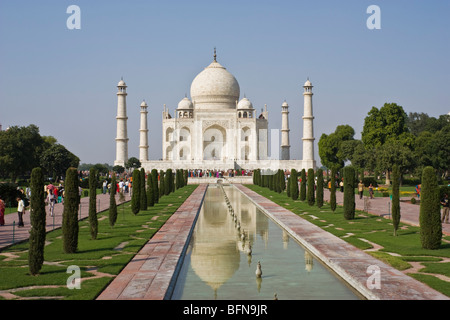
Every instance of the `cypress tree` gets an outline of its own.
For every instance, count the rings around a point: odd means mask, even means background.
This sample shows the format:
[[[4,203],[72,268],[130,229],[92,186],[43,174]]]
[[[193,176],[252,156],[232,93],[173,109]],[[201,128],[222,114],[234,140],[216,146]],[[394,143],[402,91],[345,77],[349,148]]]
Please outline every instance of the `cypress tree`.
[[[290,194],[291,188],[291,176],[290,174],[287,180],[287,184],[286,191],[287,197],[291,198],[289,197],[291,197],[291,192]]]
[[[90,167],[89,180],[89,219],[91,239],[95,240],[96,238],[97,240],[98,226],[97,211],[96,200],[97,178],[97,173],[96,169],[92,167],[91,169]]]
[[[290,185],[291,183],[290,189],[291,187],[290,193],[291,197],[293,200],[297,200],[299,196],[298,181],[297,171],[294,169],[291,170],[291,175],[290,179],[291,181]]]
[[[147,181],[147,203],[149,207],[153,207],[154,206],[154,202],[153,185],[153,176],[152,174],[148,174]]]
[[[355,172],[354,168],[350,167],[345,167],[344,170],[344,217],[346,220],[350,220],[354,219],[355,213]]]
[[[307,185],[308,183],[307,192],[307,196],[308,204],[311,206],[313,206],[315,202],[315,192],[314,188],[315,188],[314,169],[310,168],[308,170]]]
[[[159,201],[159,194],[158,177],[158,173],[157,169],[153,169],[151,172],[152,178],[153,194],[154,204],[157,204]]]
[[[167,169],[165,173],[165,183],[164,181],[165,190],[164,194],[167,195],[171,193],[172,189],[173,180],[172,171],[171,169]]]
[[[279,170],[279,179],[280,193],[283,192],[284,192],[285,188],[285,178],[284,171],[280,169]]]
[[[334,166],[331,170],[330,197],[330,203],[331,209],[334,213],[336,209],[336,170]]]
[[[431,166],[423,168],[421,186],[420,209],[420,215],[419,219],[420,223],[420,236],[423,249],[437,249],[441,246],[442,232],[442,227],[440,213],[440,209],[439,188],[435,171]]]
[[[144,168],[141,168],[140,175],[140,210],[147,210],[148,206],[147,199],[146,185],[145,176],[146,175],[145,172]]]
[[[79,229],[78,222],[78,208],[80,199],[79,194],[78,174],[76,168],[68,168],[66,172],[65,189],[64,207],[63,214],[62,231],[63,241],[63,249],[65,253],[74,253],[77,251],[78,241],[78,233]]]
[[[394,236],[397,236],[397,231],[399,226],[401,214],[400,213],[400,198],[399,194],[400,180],[400,174],[398,165],[393,165],[392,180],[392,217],[394,229]]]
[[[160,170],[160,176],[159,183],[160,181],[159,190],[159,194],[160,198],[164,195],[166,190],[165,187],[165,172],[162,170]]]
[[[109,216],[109,222],[111,227],[115,225],[117,218],[117,206],[115,198],[116,192],[116,176],[114,172],[112,175],[111,184],[110,197]]]
[[[323,171],[322,169],[318,169],[317,172],[317,184],[316,195],[317,201],[316,199],[317,205],[317,207],[320,208],[323,206],[324,197],[323,196],[324,181],[323,176]]]
[[[134,215],[138,214],[140,210],[140,201],[141,193],[140,170],[136,169],[134,169],[132,177],[133,179],[133,189],[131,201],[131,208]]]
[[[300,190],[300,199],[301,201],[305,201],[306,199],[306,187],[307,183],[306,178],[306,170],[304,169],[302,169],[300,177],[301,177]]]
[[[40,271],[44,261],[44,253],[46,233],[46,218],[45,205],[44,182],[44,177],[41,168],[33,168],[31,175],[31,191],[30,214],[31,227],[29,241],[29,270],[32,275],[37,275]]]

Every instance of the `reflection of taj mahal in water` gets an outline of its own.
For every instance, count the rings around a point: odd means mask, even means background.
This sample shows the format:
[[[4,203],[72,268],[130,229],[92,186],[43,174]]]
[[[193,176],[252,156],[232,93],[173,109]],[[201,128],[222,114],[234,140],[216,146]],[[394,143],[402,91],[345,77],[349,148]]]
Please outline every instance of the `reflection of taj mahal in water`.
[[[250,170],[259,168],[276,169],[301,169],[315,168],[312,99],[312,83],[308,80],[304,85],[303,148],[303,160],[290,160],[288,104],[284,102],[281,107],[282,120],[281,137],[281,146],[277,146],[278,150],[272,146],[272,156],[268,157],[268,144],[269,138],[267,105],[259,115],[248,98],[240,98],[240,87],[234,76],[218,63],[214,53],[214,61],[194,78],[190,89],[191,100],[187,96],[181,100],[172,116],[164,105],[162,125],[162,161],[148,160],[148,144],[147,107],[145,100],[141,105],[139,159],[144,169],[211,169],[224,170],[241,168]],[[117,131],[116,144],[116,158],[114,165],[124,165],[128,158],[127,114],[126,109],[126,84],[122,79],[118,85]],[[278,140],[278,136],[270,137],[274,140]]]

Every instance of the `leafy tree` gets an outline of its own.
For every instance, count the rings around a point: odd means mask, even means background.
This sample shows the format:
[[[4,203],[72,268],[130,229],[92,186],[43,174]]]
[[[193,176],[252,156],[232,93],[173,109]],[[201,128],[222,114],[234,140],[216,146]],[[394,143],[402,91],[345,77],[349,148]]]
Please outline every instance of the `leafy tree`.
[[[158,177],[158,171],[155,169],[154,168],[151,172],[152,178],[153,188],[154,202],[155,204],[159,202],[159,194]]]
[[[141,162],[136,157],[132,157],[128,159],[128,160],[125,164],[125,168],[128,169],[137,169],[141,167]]]
[[[308,168],[307,185],[308,183],[307,192],[307,196],[308,204],[311,206],[313,206],[315,202],[315,190],[314,169],[310,168],[309,170]]]
[[[115,198],[116,192],[116,174],[112,174],[111,183],[110,197],[109,216],[109,223],[112,228],[115,224],[117,219],[117,206]]]
[[[351,126],[347,125],[340,125],[336,128],[335,132],[330,134],[331,135],[322,134],[318,144],[319,148],[319,155],[321,159],[322,164],[327,167],[331,167],[335,165],[342,167],[344,166],[344,162],[349,157],[347,148],[342,150],[342,146],[344,142],[354,140],[354,136],[355,132]]]
[[[396,236],[400,221],[401,214],[400,213],[400,191],[399,193],[400,185],[400,171],[398,165],[394,165],[393,167],[393,171],[392,198],[392,218],[394,229],[394,236]]]
[[[31,125],[27,127],[22,127],[14,126],[5,131],[0,131],[0,173],[3,175],[9,174],[14,184],[19,175],[23,175],[29,173],[34,168],[39,166],[39,156],[44,145],[44,139],[40,136],[38,127],[34,125]]]
[[[441,246],[442,232],[442,227],[440,213],[440,208],[439,189],[436,176],[435,171],[432,167],[428,166],[423,169],[421,185],[420,214],[419,218],[420,226],[420,235],[422,248],[427,249],[437,249]]]
[[[145,186],[146,185],[145,176],[145,172],[144,168],[141,168],[140,173],[140,210],[147,210],[148,206],[147,201],[147,194]]]
[[[317,204],[318,208],[321,208],[323,206],[324,198],[323,190],[324,186],[323,170],[319,168],[317,171],[317,187],[316,192]]]
[[[302,169],[300,176],[301,181],[300,184],[300,199],[301,201],[305,201],[306,199],[306,189],[307,183],[306,174],[306,170],[304,169]]]
[[[336,209],[336,169],[334,166],[331,171],[331,175],[330,202],[331,209],[334,213]]]
[[[55,144],[43,152],[40,158],[40,163],[41,167],[45,169],[49,175],[53,176],[56,181],[58,177],[63,176],[67,169],[71,167],[77,168],[80,162],[79,158],[69,151],[63,146],[59,144]]]
[[[79,198],[78,179],[78,174],[76,168],[70,168],[66,170],[65,181],[65,195],[64,202],[63,221],[62,225],[63,245],[63,249],[65,253],[74,253],[77,251],[78,241],[78,233],[79,229],[78,222],[78,208],[80,197]]]
[[[392,170],[394,165],[401,166],[405,170],[412,169],[415,162],[413,152],[399,140],[389,140],[381,146],[377,148],[377,164],[376,168],[380,171],[386,170],[386,184],[390,184],[390,173]]]
[[[140,192],[141,194],[140,170],[136,169],[134,169],[132,177],[133,180],[132,185],[132,189],[131,208],[134,215],[138,214],[140,210]]]
[[[97,201],[96,200],[96,196],[97,182],[98,184],[97,177],[97,171],[93,166],[90,170],[89,175],[89,220],[91,237],[93,240],[97,239],[98,229],[97,209],[96,206]]]
[[[293,200],[297,200],[299,195],[298,182],[297,170],[296,169],[292,169],[291,171],[290,180],[290,193],[291,197]]]
[[[115,173],[122,174],[125,170],[125,168],[124,167],[119,165],[115,165],[113,168],[113,170]]]
[[[45,205],[44,182],[44,177],[41,168],[33,168],[31,175],[31,204],[30,217],[31,227],[29,241],[29,270],[32,275],[37,275],[40,271],[44,261],[44,253],[46,233],[46,218]]]
[[[355,172],[354,168],[350,167],[345,167],[344,170],[344,217],[346,220],[350,220],[354,219],[355,213]]]

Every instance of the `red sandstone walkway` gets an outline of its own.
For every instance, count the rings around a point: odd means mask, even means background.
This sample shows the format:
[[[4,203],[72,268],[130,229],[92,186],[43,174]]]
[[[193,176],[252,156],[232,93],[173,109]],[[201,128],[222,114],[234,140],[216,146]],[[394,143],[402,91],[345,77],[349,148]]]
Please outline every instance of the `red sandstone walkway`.
[[[13,244],[27,240],[29,237],[29,232],[31,227],[30,222],[30,212],[28,208],[23,216],[24,226],[23,228],[18,228],[18,217],[17,212],[5,215],[5,225],[0,227],[0,251],[5,248]],[[60,203],[55,205],[54,212],[54,217],[50,216],[49,206],[46,206],[46,228],[47,232],[62,227],[62,215],[64,207],[62,203]],[[109,202],[110,194],[99,194],[97,197],[97,211],[98,213],[109,209]],[[79,214],[80,220],[89,216],[89,197],[81,198]],[[129,201],[130,197],[127,193],[125,196],[125,201]],[[117,204],[120,204],[118,195],[117,194],[116,199]],[[5,210],[8,212],[9,208]]]
[[[100,300],[163,300],[173,289],[172,277],[177,271],[180,265],[179,261],[183,259],[186,246],[189,242],[190,236],[202,204],[208,184],[201,184],[178,209],[132,260],[102,293],[97,299]]]

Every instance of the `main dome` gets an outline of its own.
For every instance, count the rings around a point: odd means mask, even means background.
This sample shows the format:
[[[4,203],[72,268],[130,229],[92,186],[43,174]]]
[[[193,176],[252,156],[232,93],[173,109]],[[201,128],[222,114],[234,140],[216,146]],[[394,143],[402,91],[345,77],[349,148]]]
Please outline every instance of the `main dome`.
[[[196,76],[191,85],[191,98],[194,104],[195,108],[204,109],[235,108],[240,95],[240,88],[238,83],[234,76],[215,60],[212,63]]]

